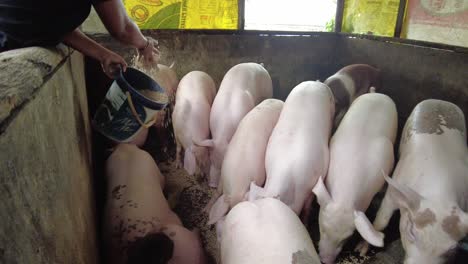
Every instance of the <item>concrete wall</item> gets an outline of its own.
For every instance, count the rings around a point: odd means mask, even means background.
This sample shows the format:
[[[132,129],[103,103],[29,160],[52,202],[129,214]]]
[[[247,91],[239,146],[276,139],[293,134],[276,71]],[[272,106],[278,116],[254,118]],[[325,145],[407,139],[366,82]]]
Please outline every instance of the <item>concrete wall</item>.
[[[366,63],[382,69],[382,87],[381,91],[391,96],[396,102],[400,116],[400,125],[403,125],[415,105],[422,100],[432,98],[448,100],[462,107],[468,122],[468,81],[466,77],[468,66],[468,49],[448,50],[398,43],[393,43],[382,40],[363,39],[330,33],[320,33],[310,36],[246,35],[203,35],[187,32],[164,32],[148,31],[144,33],[152,36],[160,41],[163,64],[170,64],[175,61],[175,68],[180,78],[190,71],[195,70],[205,71],[213,77],[218,85],[227,70],[237,63],[249,61],[262,62],[269,71],[273,80],[275,98],[284,99],[293,87],[304,80],[323,80],[345,65],[356,63]],[[95,39],[126,57],[127,61],[131,61],[134,51],[119,45],[107,35],[94,35]]]
[[[336,69],[352,63],[365,63],[373,65],[382,70],[382,87],[381,92],[387,94],[395,101],[399,114],[399,125],[401,129],[407,118],[418,102],[429,98],[446,100],[456,104],[462,109],[468,124],[468,80],[467,76],[468,72],[468,53],[431,48],[405,44],[354,38],[340,38],[336,52],[335,61]]]
[[[284,99],[292,88],[302,81],[319,79],[323,80],[331,74],[335,67],[334,59],[337,42],[335,34],[323,34],[319,36],[295,37],[284,37],[248,35],[207,35],[192,33],[173,34],[168,32],[145,32],[159,40],[162,54],[162,63],[169,65],[175,61],[175,69],[180,79],[189,71],[198,70],[204,71],[212,76],[218,86],[226,72],[233,66],[242,62],[253,62],[264,63],[265,68],[269,71],[273,81],[275,97]],[[107,35],[94,35],[94,39],[125,57],[128,62],[132,61],[135,51],[120,45]],[[104,74],[95,74],[97,79],[104,78]]]
[[[79,54],[62,47],[57,49],[32,48],[0,53],[0,263],[97,263],[97,251],[93,189],[91,182],[91,160],[90,129],[86,96],[83,57]]]

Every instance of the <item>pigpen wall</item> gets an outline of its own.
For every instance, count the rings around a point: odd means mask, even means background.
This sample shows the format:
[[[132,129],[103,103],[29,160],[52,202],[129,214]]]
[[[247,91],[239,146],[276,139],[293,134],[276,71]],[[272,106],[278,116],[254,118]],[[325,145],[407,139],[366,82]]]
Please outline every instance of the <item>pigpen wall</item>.
[[[379,38],[362,38],[331,33],[320,33],[308,35],[241,34],[201,34],[193,32],[160,32],[145,32],[160,41],[162,55],[160,63],[168,65],[173,63],[179,79],[189,72],[195,70],[205,71],[212,76],[218,88],[225,73],[233,66],[242,62],[254,62],[263,63],[273,79],[274,97],[284,100],[295,85],[307,80],[324,80],[346,65],[358,63],[369,64],[380,69],[382,73],[381,87],[377,91],[388,95],[396,102],[399,118],[399,135],[412,110],[420,101],[431,98],[447,100],[456,104],[464,111],[466,120],[468,116],[468,49],[417,42],[397,42],[391,39]],[[175,147],[170,125],[164,132],[159,128],[152,128],[144,149],[151,153],[167,178],[179,177],[181,173],[172,170],[165,162],[170,161],[175,158]],[[202,230],[202,235],[212,235],[216,232],[205,228],[200,217],[183,210],[201,210],[208,200],[210,195],[207,191],[199,191],[199,187],[192,186],[183,191],[178,198],[180,202],[174,209],[188,228],[198,228]],[[402,263],[404,254],[399,238],[398,221],[398,214],[394,215],[386,232],[386,247],[369,259],[352,262],[342,261],[337,263],[356,263],[379,264]],[[92,60],[87,60],[87,78],[90,112],[93,113],[103,98],[111,82],[100,70],[100,65]],[[94,39],[125,57],[128,62],[134,61],[136,54],[134,50],[121,46],[106,35],[93,35]],[[94,149],[97,174],[104,174],[103,165],[108,154],[100,135],[95,134]],[[318,205],[314,203],[310,225],[310,234],[316,246],[319,238],[318,222]],[[374,199],[367,213],[373,219],[383,197],[383,189]],[[205,248],[210,256],[219,260],[219,250],[212,243],[204,241]],[[356,232],[343,251],[350,255],[360,238]],[[462,263],[468,256],[462,252],[454,263]],[[102,200],[105,194],[98,193],[98,208],[103,208]],[[101,182],[98,189],[102,191],[105,183]]]
[[[237,35],[201,34],[186,32],[147,32],[147,34],[159,40],[162,53],[161,63],[169,65],[174,62],[179,79],[189,72],[195,70],[205,71],[212,76],[218,87],[226,71],[236,64],[249,61],[263,63],[273,79],[274,97],[284,100],[295,85],[307,80],[324,80],[346,65],[358,63],[369,64],[382,70],[382,84],[378,92],[388,94],[395,102],[398,109],[400,130],[414,107],[420,101],[431,98],[447,100],[458,105],[464,113],[468,113],[468,55],[468,49],[432,44],[432,47],[427,47],[428,43],[410,41],[398,42],[383,38],[359,38],[355,36],[341,35],[333,33],[319,33],[311,35],[293,35],[251,34]],[[122,55],[129,61],[135,58],[135,51],[121,46],[107,35],[95,34],[94,39]],[[89,77],[93,83],[105,83],[103,74],[96,73]]]

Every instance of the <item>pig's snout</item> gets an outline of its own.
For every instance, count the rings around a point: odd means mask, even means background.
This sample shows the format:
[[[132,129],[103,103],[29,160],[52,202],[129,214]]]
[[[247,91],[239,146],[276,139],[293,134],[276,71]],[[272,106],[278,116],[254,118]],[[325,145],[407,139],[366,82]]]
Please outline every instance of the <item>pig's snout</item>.
[[[320,259],[322,263],[327,264],[334,264],[335,262],[336,257],[334,256],[329,256],[331,255],[323,256],[321,253],[320,255]]]
[[[336,259],[338,255],[341,251],[341,247],[337,248],[336,248],[331,245],[325,245],[323,241],[320,241],[319,244],[319,254],[321,261],[322,262],[326,264],[334,264]]]

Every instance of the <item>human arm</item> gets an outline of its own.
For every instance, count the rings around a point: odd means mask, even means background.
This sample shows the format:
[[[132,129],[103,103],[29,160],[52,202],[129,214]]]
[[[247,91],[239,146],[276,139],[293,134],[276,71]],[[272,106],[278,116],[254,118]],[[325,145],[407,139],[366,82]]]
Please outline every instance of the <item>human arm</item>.
[[[96,42],[87,36],[78,29],[76,29],[69,33],[64,37],[63,42],[67,45],[79,51],[85,55],[97,60],[100,62],[104,72],[107,75],[111,78],[113,78],[112,73],[112,66],[116,64],[121,65],[122,69],[125,71],[127,67],[127,64],[123,58],[117,54],[107,49]]]
[[[159,54],[158,45],[157,41],[149,37],[144,37],[138,27],[128,16],[124,6],[122,0],[109,0],[105,1],[97,1],[94,5],[95,10],[106,28],[111,35],[120,42],[138,49],[139,54],[142,55],[146,64],[151,64],[155,63]]]

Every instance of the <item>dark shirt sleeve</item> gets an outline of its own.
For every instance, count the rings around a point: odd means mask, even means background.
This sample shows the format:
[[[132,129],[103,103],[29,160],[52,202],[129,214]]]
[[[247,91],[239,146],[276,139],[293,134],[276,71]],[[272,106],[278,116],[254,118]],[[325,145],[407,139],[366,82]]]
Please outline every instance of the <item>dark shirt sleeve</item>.
[[[64,36],[75,29],[84,22],[90,12],[92,3],[106,0],[45,0],[41,1],[35,0],[0,0],[0,31],[6,35],[6,40],[5,49],[11,49],[32,46],[51,46],[56,45],[61,42]]]

